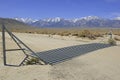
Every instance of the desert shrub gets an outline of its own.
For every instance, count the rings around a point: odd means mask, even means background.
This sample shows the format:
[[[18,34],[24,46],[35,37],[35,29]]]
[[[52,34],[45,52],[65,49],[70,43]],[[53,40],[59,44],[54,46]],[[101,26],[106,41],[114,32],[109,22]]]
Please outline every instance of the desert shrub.
[[[46,31],[43,31],[39,32],[39,34],[48,34],[50,33]]]
[[[116,37],[113,38],[117,41],[120,41],[120,38]]]
[[[92,40],[95,40],[97,38],[93,35],[88,35],[88,38]]]
[[[70,35],[74,36],[78,36],[78,33],[73,33]]]
[[[29,32],[27,33],[31,33],[33,32]]]
[[[64,33],[64,36],[68,36],[72,34],[70,33]]]
[[[83,34],[87,35],[86,36],[90,34],[91,34],[89,30],[85,30],[81,33]]]
[[[81,34],[80,32],[78,36],[81,37],[87,37],[91,34],[89,30],[85,30],[81,32]]]
[[[79,33],[78,36],[79,37],[88,37],[83,33]]]
[[[103,37],[103,34],[98,33],[94,33],[94,36],[97,37]]]
[[[118,34],[114,34],[120,36],[120,33],[116,33]]]
[[[117,35],[120,36],[120,34]]]
[[[54,32],[52,33],[50,34],[52,35],[56,35],[56,33]]]
[[[71,35],[71,33],[66,31],[65,32],[61,32],[57,34],[63,36],[67,36]]]
[[[31,65],[39,63],[39,59],[37,58],[32,58],[26,62],[26,65]]]
[[[110,38],[109,40],[108,38],[108,43],[111,45],[116,45],[116,41],[114,39]]]
[[[85,38],[85,37],[90,39],[93,40],[97,38],[93,35],[95,34],[92,34],[89,30],[85,30],[83,31],[78,33],[78,37],[81,37]]]

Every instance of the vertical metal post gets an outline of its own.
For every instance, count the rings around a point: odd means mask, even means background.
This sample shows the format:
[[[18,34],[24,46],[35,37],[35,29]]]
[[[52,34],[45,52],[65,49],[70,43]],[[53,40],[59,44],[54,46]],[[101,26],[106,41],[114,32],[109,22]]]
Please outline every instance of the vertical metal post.
[[[6,55],[6,51],[10,51],[14,50],[12,51],[17,50],[22,50],[26,56],[22,62],[21,62],[19,66],[21,66],[23,63],[28,57],[29,56],[37,58],[38,56],[38,58],[40,57],[36,54],[35,53],[34,51],[33,51],[25,44],[18,38],[8,30],[7,29],[3,24],[2,27],[2,38],[3,52],[3,61],[4,65],[8,65],[7,62]],[[5,34],[5,30],[15,42],[19,47],[21,49],[10,49],[6,50],[6,45]],[[19,42],[31,52],[33,53],[30,55],[26,54],[26,53],[22,47],[18,42]],[[41,58],[40,60],[44,62]],[[34,54],[34,55],[33,56],[33,54]]]
[[[5,27],[6,26],[2,25],[2,37],[3,49],[3,60],[5,66],[6,64],[6,49],[5,36]]]

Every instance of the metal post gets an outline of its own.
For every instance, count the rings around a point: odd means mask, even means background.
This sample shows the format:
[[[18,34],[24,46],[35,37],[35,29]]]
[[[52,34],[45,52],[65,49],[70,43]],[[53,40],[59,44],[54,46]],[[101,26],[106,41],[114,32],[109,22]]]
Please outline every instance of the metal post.
[[[6,50],[5,37],[5,27],[6,26],[2,25],[2,37],[3,49],[3,60],[5,66],[6,64]]]
[[[3,57],[4,65],[9,65],[7,64],[6,55],[6,51],[11,51],[22,50],[23,52],[26,56],[22,62],[21,62],[19,66],[21,66],[23,63],[28,57],[29,56],[37,58],[38,58],[40,57],[36,54],[34,54],[36,53],[32,50],[18,38],[13,34],[11,34],[13,33],[8,30],[7,29],[3,24],[2,26],[2,35],[3,49]],[[6,45],[5,36],[5,30],[15,42],[19,47],[21,49],[6,49]],[[33,53],[30,55],[26,54],[25,49],[21,48],[23,47],[17,42],[19,42],[31,52]],[[43,62],[45,62],[41,59],[39,59]]]
[[[14,41],[17,43],[20,48],[21,49],[23,48],[21,47],[20,47],[18,43],[16,41],[15,39],[17,39],[17,41],[18,41],[23,45],[30,51],[32,52],[32,55],[33,53],[36,57],[40,57],[36,54],[34,54],[36,53],[32,50],[25,44],[18,38],[13,34],[5,27],[4,26],[5,29]],[[23,51],[24,51],[24,50],[23,49]]]

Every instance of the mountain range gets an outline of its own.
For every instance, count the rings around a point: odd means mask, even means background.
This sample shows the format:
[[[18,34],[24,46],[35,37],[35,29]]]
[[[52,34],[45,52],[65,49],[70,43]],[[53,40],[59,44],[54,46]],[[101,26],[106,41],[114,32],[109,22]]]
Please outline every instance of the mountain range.
[[[37,20],[38,19],[24,18],[14,18],[14,19],[24,23],[35,27],[50,28],[105,28],[109,27],[114,28],[120,28],[120,17],[119,17],[112,19],[101,18],[96,16],[86,16],[88,17],[84,17],[72,19],[66,19],[58,17],[52,18],[41,19]]]
[[[2,24],[4,24],[7,28],[16,30],[21,29],[22,30],[26,29],[30,29],[31,28],[32,30],[33,27],[25,23],[18,21],[14,19],[8,18],[0,18],[0,27],[2,27]],[[1,28],[0,29],[1,31]]]

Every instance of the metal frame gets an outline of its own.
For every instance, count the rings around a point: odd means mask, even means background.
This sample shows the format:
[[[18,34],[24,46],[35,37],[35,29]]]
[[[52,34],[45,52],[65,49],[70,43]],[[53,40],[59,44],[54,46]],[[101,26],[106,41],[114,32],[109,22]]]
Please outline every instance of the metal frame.
[[[6,51],[5,38],[5,27],[6,26],[2,25],[2,37],[3,49],[3,57],[4,65],[6,65]]]
[[[15,36],[12,32],[10,32],[4,25],[2,25],[3,61],[4,62],[4,65],[7,65],[7,60],[6,60],[6,51],[17,51],[17,50],[22,50],[22,52],[27,56],[24,58],[24,60],[18,65],[21,66],[26,60],[30,56],[32,57],[39,58],[39,56],[37,54],[35,54],[35,52],[29,48],[26,44],[23,43],[20,39]],[[14,41],[20,49],[6,49],[5,32],[7,32],[9,35]],[[27,49],[27,51],[30,51],[32,54],[28,54],[25,51]],[[22,46],[21,45],[23,45],[26,49],[22,48]],[[39,59],[44,62],[43,60]],[[20,45],[20,44],[22,44]]]

